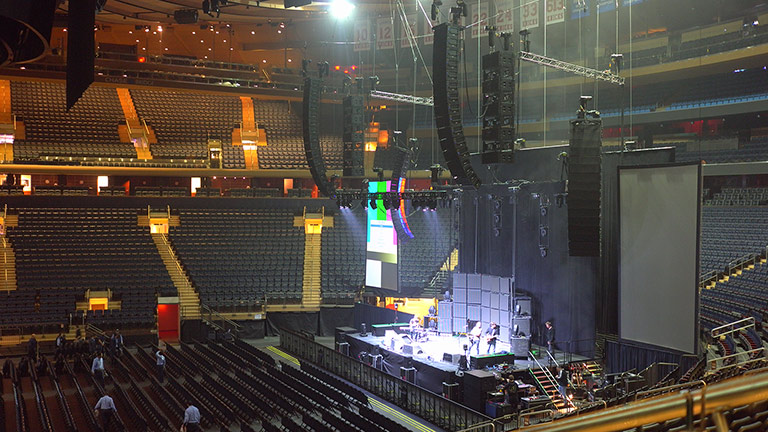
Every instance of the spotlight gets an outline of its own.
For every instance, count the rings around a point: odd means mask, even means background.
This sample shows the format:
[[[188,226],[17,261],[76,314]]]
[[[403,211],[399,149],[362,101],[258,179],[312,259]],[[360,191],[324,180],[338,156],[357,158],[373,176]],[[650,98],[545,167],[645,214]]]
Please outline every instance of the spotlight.
[[[367,79],[369,79],[370,85],[370,90],[374,91],[377,90],[377,86],[380,82],[379,77],[377,76],[371,76]]]
[[[431,5],[431,10],[430,17],[432,21],[437,21],[438,19],[439,10],[439,6],[442,6],[442,1],[440,0],[433,0],[433,1]]]
[[[347,18],[351,14],[355,7],[356,6],[346,0],[333,0],[330,5],[329,10],[332,16],[339,20],[343,20]]]

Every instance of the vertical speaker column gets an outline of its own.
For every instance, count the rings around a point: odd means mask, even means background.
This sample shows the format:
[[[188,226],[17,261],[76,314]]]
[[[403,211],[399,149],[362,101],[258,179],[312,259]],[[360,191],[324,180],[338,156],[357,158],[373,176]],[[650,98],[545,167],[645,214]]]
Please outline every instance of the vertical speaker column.
[[[483,150],[481,158],[483,164],[500,163],[514,163],[515,122],[514,124],[515,103],[514,91],[515,87],[514,70],[514,54],[509,51],[498,51],[482,56],[483,80],[482,84],[483,96],[483,128],[482,132],[483,144]]]
[[[461,26],[450,23],[444,23],[434,27],[433,70],[434,68],[433,85],[434,110],[437,129],[441,147],[447,165],[455,181],[459,184],[478,187],[481,183],[470,162],[469,152],[463,130],[459,92],[459,51]]]
[[[319,108],[320,94],[322,90],[322,81],[317,78],[306,77],[304,81],[303,108],[302,117],[304,147],[307,161],[313,179],[317,186],[320,193],[326,196],[332,196],[334,193],[334,187],[328,179],[326,175],[326,166],[323,157],[319,137]]]
[[[570,256],[600,256],[600,216],[601,194],[601,139],[602,123],[600,119],[587,119],[571,120],[571,134],[569,156],[568,196],[567,194],[569,252]]]
[[[358,95],[344,97],[343,104],[343,176],[364,176],[364,135],[365,125],[363,101],[363,97]]]
[[[395,146],[393,171],[390,184],[389,195],[392,200],[390,205],[392,210],[392,221],[398,237],[398,241],[402,243],[414,237],[407,220],[407,216],[403,212],[401,215],[402,203],[398,194],[404,190],[401,186],[407,176],[408,171],[411,167],[412,159],[415,149]],[[417,140],[413,141],[418,144]]]

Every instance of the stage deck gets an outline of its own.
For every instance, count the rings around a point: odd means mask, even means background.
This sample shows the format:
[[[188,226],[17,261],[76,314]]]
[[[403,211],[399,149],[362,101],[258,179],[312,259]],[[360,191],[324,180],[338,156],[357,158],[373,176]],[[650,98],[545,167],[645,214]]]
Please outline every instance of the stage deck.
[[[463,345],[470,345],[466,336],[429,334],[412,343],[413,354],[408,354],[403,348],[408,340],[403,334],[384,336],[376,336],[369,334],[362,336],[358,333],[347,333],[345,337],[350,346],[349,355],[359,359],[362,352],[382,354],[382,370],[396,376],[400,376],[402,367],[414,367],[417,371],[416,384],[438,393],[442,393],[442,382],[454,382],[452,376],[459,370],[458,359],[464,353]],[[538,358],[514,358],[508,354],[510,350],[510,344],[500,341],[496,345],[496,355],[487,353],[488,346],[484,339],[480,345],[478,357],[474,348],[469,355],[478,359],[484,364],[494,365],[505,364],[511,370],[536,369],[550,365],[550,360],[544,349],[536,345],[531,348],[533,352],[539,352]],[[586,357],[559,351],[553,355],[559,364],[568,362],[588,360]],[[443,360],[447,353],[453,361]]]

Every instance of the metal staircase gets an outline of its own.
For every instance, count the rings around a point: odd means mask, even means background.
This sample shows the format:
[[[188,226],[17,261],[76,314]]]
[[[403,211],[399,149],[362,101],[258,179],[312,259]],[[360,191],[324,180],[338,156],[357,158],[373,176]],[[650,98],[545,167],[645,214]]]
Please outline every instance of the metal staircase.
[[[557,410],[561,410],[566,411],[574,408],[573,403],[564,395],[560,394],[558,387],[557,380],[551,372],[539,362],[533,354],[529,352],[529,356],[534,359],[539,368],[537,369],[528,369],[534,379],[537,383],[539,388],[550,400]]]
[[[200,319],[200,302],[198,294],[189,280],[167,238],[166,234],[162,233],[152,233],[151,235],[160,255],[173,282],[178,292],[182,319]]]

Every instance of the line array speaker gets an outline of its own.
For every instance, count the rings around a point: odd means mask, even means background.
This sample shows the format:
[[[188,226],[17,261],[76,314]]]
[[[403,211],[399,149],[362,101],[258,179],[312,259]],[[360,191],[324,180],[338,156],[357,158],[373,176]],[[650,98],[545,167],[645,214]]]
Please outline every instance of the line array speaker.
[[[71,109],[94,80],[95,48],[94,37],[95,13],[96,5],[95,0],[73,1],[69,6],[68,15],[66,88],[66,106],[67,110]]]
[[[343,176],[364,176],[364,135],[365,123],[364,114],[363,97],[359,95],[352,95],[344,98],[343,103]]]
[[[446,163],[455,181],[463,185],[479,186],[481,181],[474,171],[469,156],[469,152],[463,130],[459,92],[459,52],[461,27],[451,23],[444,23],[434,27],[434,39],[433,62],[434,73],[433,80],[434,107],[435,117],[440,143]]]
[[[394,162],[389,192],[391,197],[396,197],[399,191],[400,184],[401,180],[406,178],[408,171],[411,167],[414,150],[409,148],[405,148],[395,145]],[[393,224],[397,233],[398,241],[402,242],[414,238],[414,234],[410,230],[406,216],[402,215],[399,210],[401,205],[401,200],[395,198],[396,204],[392,206],[392,216]]]
[[[317,78],[307,77],[304,81],[303,106],[302,120],[304,148],[311,175],[321,193],[326,196],[332,196],[334,192],[334,187],[327,178],[326,173],[326,166],[323,157],[319,139],[319,101],[322,88],[322,81]]]
[[[483,164],[498,163],[514,163],[514,152],[515,126],[514,122],[515,104],[514,92],[515,86],[514,54],[509,51],[498,51],[482,56],[483,80],[482,84],[483,94],[483,128],[482,132],[483,144],[483,151],[480,156]]]
[[[579,119],[571,121],[571,134],[569,154],[568,196],[567,194],[569,252],[570,256],[599,256],[600,250],[600,217],[601,195],[601,137],[602,123],[600,119]]]

